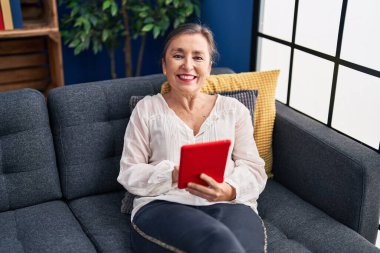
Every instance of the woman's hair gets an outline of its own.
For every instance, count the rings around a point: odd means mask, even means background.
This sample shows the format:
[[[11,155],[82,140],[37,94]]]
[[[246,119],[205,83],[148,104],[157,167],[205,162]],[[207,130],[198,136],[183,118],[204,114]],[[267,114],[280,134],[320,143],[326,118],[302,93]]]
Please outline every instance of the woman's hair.
[[[162,59],[165,60],[165,55],[168,48],[172,40],[178,36],[185,34],[201,34],[207,41],[209,46],[210,56],[212,63],[215,63],[219,54],[217,50],[212,31],[207,27],[199,24],[193,23],[185,23],[170,32],[167,37],[164,45],[164,49],[162,55]]]

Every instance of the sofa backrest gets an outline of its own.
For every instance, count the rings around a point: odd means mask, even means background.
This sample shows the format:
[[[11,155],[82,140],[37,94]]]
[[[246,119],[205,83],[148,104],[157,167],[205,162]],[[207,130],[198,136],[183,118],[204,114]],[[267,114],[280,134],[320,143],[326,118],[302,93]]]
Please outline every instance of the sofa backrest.
[[[0,211],[4,211],[28,206],[60,198],[62,197],[59,181],[53,142],[49,124],[49,119],[44,96],[40,92],[30,89],[24,89],[15,91],[3,92],[0,93]]]
[[[123,147],[123,142],[125,131],[131,112],[129,106],[129,100],[132,95],[147,95],[159,93],[161,84],[166,80],[162,74],[148,76],[111,80],[66,86],[51,90],[48,96],[48,105],[62,188],[62,192],[65,198],[70,199],[119,190],[123,189],[116,181],[120,166],[120,159]]]

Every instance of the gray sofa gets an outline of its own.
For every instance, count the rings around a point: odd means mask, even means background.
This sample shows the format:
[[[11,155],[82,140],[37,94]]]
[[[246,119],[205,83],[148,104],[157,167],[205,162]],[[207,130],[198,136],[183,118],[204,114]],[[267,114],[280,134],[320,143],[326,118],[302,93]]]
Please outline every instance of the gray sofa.
[[[165,77],[159,74],[143,77],[113,80],[68,86],[51,90],[47,100],[37,91],[29,89],[0,93],[0,252],[132,252],[130,245],[130,216],[120,212],[124,190],[116,181],[123,144],[123,137],[130,114],[129,99],[132,95],[145,95],[158,93]],[[294,111],[277,102],[277,113],[273,141],[274,163],[274,179],[269,180],[265,189],[259,200],[259,211],[265,223],[268,237],[268,252],[380,252],[374,245],[378,229],[380,200],[380,158],[379,154]],[[227,69],[219,69],[220,72],[231,72]]]

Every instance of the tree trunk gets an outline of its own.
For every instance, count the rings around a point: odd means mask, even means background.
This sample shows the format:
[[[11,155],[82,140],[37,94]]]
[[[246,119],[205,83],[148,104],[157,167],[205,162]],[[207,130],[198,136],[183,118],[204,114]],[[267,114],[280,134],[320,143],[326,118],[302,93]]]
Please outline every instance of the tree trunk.
[[[125,72],[127,77],[133,76],[132,75],[132,58],[131,41],[131,37],[129,27],[129,21],[128,12],[127,3],[126,3],[122,5],[122,13],[124,22],[125,32],[125,42],[124,46],[125,60],[125,68],[126,68]]]
[[[141,43],[139,51],[138,59],[137,63],[135,76],[139,76],[141,75],[141,71],[143,59],[144,52],[146,40],[146,33],[144,33],[141,38]]]
[[[116,71],[115,56],[115,50],[114,48],[110,48],[109,51],[110,62],[111,68],[111,77],[112,79],[116,79],[117,77]]]

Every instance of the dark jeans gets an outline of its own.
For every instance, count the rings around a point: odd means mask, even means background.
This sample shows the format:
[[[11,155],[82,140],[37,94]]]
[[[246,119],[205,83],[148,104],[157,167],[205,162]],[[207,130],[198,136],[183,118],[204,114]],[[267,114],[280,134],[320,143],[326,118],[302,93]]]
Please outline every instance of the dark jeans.
[[[141,208],[134,216],[131,233],[132,247],[135,252],[148,253],[152,252],[156,253],[165,252],[187,252],[191,253],[199,252],[216,253],[264,252],[265,242],[265,234],[263,224],[261,219],[250,207],[240,204],[215,204],[208,206],[191,206],[164,201],[154,201]]]

